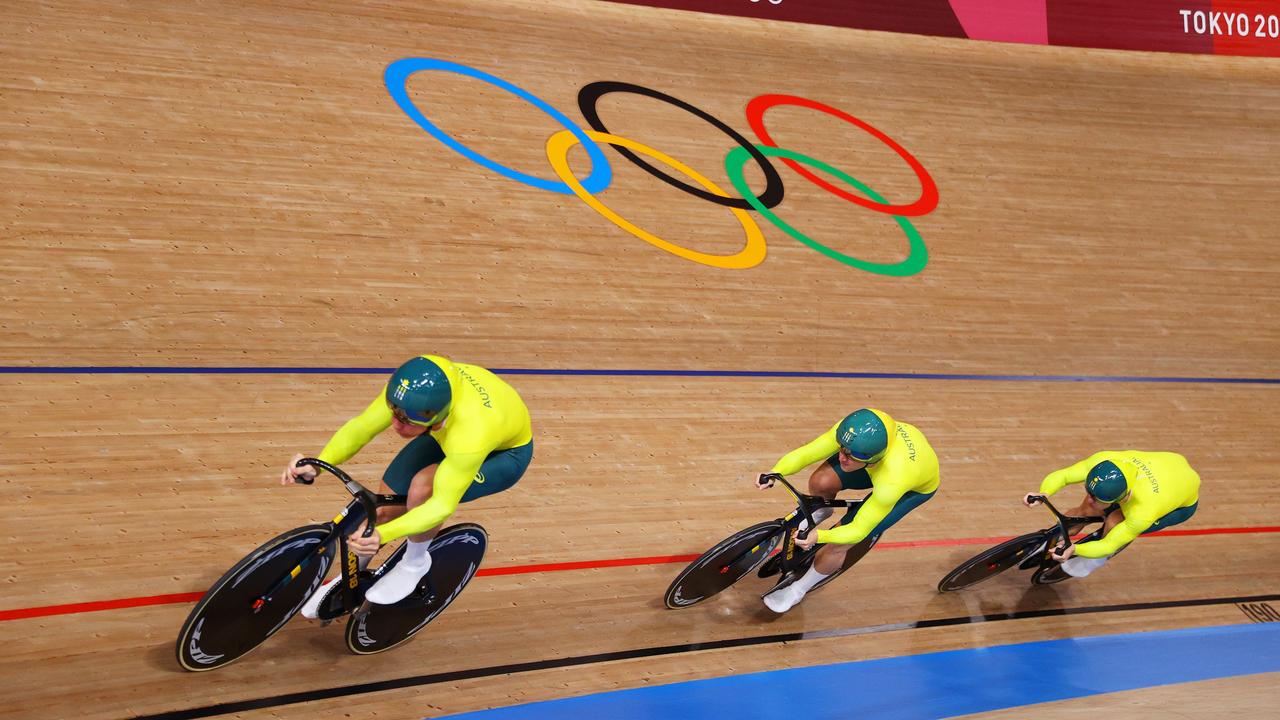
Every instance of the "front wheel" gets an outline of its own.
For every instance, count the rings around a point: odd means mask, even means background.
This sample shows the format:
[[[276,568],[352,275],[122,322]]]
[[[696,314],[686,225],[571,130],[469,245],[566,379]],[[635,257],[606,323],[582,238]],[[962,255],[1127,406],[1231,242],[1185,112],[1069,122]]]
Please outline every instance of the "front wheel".
[[[330,525],[309,525],[289,531],[267,542],[243,558],[215,582],[193,609],[180,631],[176,646],[177,660],[182,667],[191,671],[206,671],[221,667],[243,656],[281,629],[319,587],[332,562],[336,545]],[[298,573],[272,594],[269,602],[260,604],[260,600],[296,569]]]
[[[349,618],[346,628],[346,644],[352,653],[366,655],[387,651],[409,640],[449,606],[468,584],[480,566],[487,547],[487,534],[481,526],[469,522],[445,528],[433,539],[429,549],[432,559],[431,569],[415,591],[403,600],[391,605],[370,604],[368,612],[355,614]],[[374,574],[374,582],[401,560],[407,545],[407,541],[394,551]]]
[[[737,532],[714,546],[685,568],[673,581],[665,593],[664,602],[667,607],[673,609],[688,607],[715,595],[729,587],[764,562],[783,539],[782,523],[776,520],[758,524]]]
[[[1046,543],[1050,533],[1042,530],[1010,539],[984,551],[962,563],[942,579],[938,585],[938,592],[948,592],[970,587],[997,575],[1022,561],[1030,555],[1037,553],[1040,546]]]

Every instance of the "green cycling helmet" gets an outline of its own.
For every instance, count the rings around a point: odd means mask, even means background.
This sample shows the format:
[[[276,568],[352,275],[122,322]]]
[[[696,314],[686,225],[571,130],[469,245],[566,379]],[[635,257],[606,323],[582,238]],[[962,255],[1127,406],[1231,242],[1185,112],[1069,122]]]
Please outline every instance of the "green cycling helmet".
[[[400,366],[392,375],[386,386],[385,399],[394,416],[402,422],[429,427],[445,419],[451,407],[452,393],[448,375],[440,365],[426,357],[419,356],[411,359]]]
[[[837,427],[836,436],[838,444],[857,460],[870,465],[882,459],[888,447],[891,431],[896,425],[890,416],[878,410],[862,408],[844,418]]]
[[[1116,462],[1107,460],[1096,464],[1089,472],[1085,483],[1087,493],[1099,501],[1108,504],[1117,502],[1128,494],[1130,484],[1136,475],[1136,468],[1130,463],[1124,461]]]

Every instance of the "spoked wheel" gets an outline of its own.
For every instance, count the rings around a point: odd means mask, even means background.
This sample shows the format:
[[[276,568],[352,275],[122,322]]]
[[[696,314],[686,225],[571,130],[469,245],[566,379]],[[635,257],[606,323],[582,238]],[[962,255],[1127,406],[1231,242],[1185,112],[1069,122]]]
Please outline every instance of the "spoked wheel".
[[[309,525],[291,530],[262,545],[237,563],[215,583],[196,605],[181,629],[176,646],[178,663],[189,671],[206,671],[226,665],[254,649],[286,624],[320,585],[332,562],[336,546],[336,542],[322,543],[332,534],[328,525]],[[255,608],[255,603],[300,565],[300,573],[274,592],[269,602]]]
[[[938,586],[939,592],[954,591],[969,587],[995,576],[1026,559],[1029,555],[1036,554],[1040,545],[1046,542],[1051,532],[1042,530],[1017,537],[999,544],[982,552],[961,564],[941,580]]]
[[[734,534],[714,546],[684,569],[669,586],[664,598],[666,606],[673,609],[687,607],[713,596],[726,589],[765,561],[782,540],[782,524],[777,521],[770,521],[751,526]]]
[[[392,605],[370,604],[368,613],[351,615],[346,627],[346,642],[350,651],[357,654],[373,654],[389,650],[409,640],[444,610],[464,589],[478,570],[487,547],[487,534],[480,525],[465,523],[445,528],[432,541],[429,549],[432,559],[431,570],[408,597]],[[374,573],[374,580],[390,570],[403,556],[408,543],[404,543]]]

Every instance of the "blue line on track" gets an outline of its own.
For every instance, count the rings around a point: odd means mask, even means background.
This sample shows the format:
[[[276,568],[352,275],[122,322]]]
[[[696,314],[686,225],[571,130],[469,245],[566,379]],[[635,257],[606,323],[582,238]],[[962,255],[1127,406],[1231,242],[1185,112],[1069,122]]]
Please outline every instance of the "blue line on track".
[[[1169,684],[1280,671],[1280,622],[1051,640],[773,671],[594,694],[449,716],[450,720],[559,720],[563,718],[607,718],[614,720],[720,719],[757,720],[797,717],[813,720],[859,717],[893,720],[940,718]]]
[[[498,375],[509,375],[724,378],[786,378],[946,380],[1012,382],[1104,382],[1280,385],[1280,378],[1186,377],[1154,376],[973,374],[804,371],[696,370],[622,369],[491,368]],[[365,367],[206,367],[195,366],[0,366],[0,374],[249,374],[374,375],[389,375],[395,368]]]

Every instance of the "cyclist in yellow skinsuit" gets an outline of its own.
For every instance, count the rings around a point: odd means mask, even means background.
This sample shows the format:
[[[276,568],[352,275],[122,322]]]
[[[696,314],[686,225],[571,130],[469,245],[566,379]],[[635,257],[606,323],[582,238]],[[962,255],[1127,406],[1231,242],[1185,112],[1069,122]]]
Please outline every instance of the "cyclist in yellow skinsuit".
[[[1189,520],[1198,508],[1200,477],[1183,456],[1176,453],[1127,450],[1099,452],[1068,467],[1049,473],[1042,482],[1039,494],[1052,495],[1070,484],[1085,483],[1086,495],[1080,505],[1063,513],[1076,516],[1106,516],[1101,539],[1074,545],[1053,558],[1063,561],[1064,572],[1081,578],[1097,569],[1111,556],[1141,535],[1170,527]],[[1023,503],[1031,506],[1028,494]]]
[[[910,424],[895,421],[881,410],[862,408],[845,417],[816,439],[782,457],[757,484],[762,490],[773,486],[769,474],[790,475],[819,460],[826,460],[810,475],[808,493],[832,500],[841,489],[872,489],[871,493],[861,505],[847,513],[837,528],[810,533],[806,539],[797,541],[798,546],[807,549],[818,543],[825,543],[806,574],[794,582],[766,595],[763,602],[771,609],[782,614],[801,601],[808,591],[842,566],[851,547],[865,541],[872,542],[909,512],[932,498],[940,483],[938,458],[922,433]],[[814,513],[814,522],[821,524],[834,510],[826,508]]]
[[[368,601],[388,605],[407,597],[430,568],[429,542],[458,505],[511,488],[520,479],[532,459],[533,449],[530,415],[522,399],[511,386],[483,367],[453,362],[440,356],[426,355],[410,359],[398,368],[378,396],[361,413],[340,428],[317,457],[332,464],[342,464],[388,427],[409,441],[385,470],[379,492],[408,495],[406,508],[380,507],[376,526],[370,538],[362,538],[363,525],[348,539],[351,548],[366,565],[381,545],[406,536],[409,542],[402,560],[366,591]],[[303,456],[298,454],[282,473],[282,483],[292,483],[300,476],[315,476],[314,466],[294,467]],[[309,600],[302,614],[314,618],[330,588],[335,587],[332,580]]]

